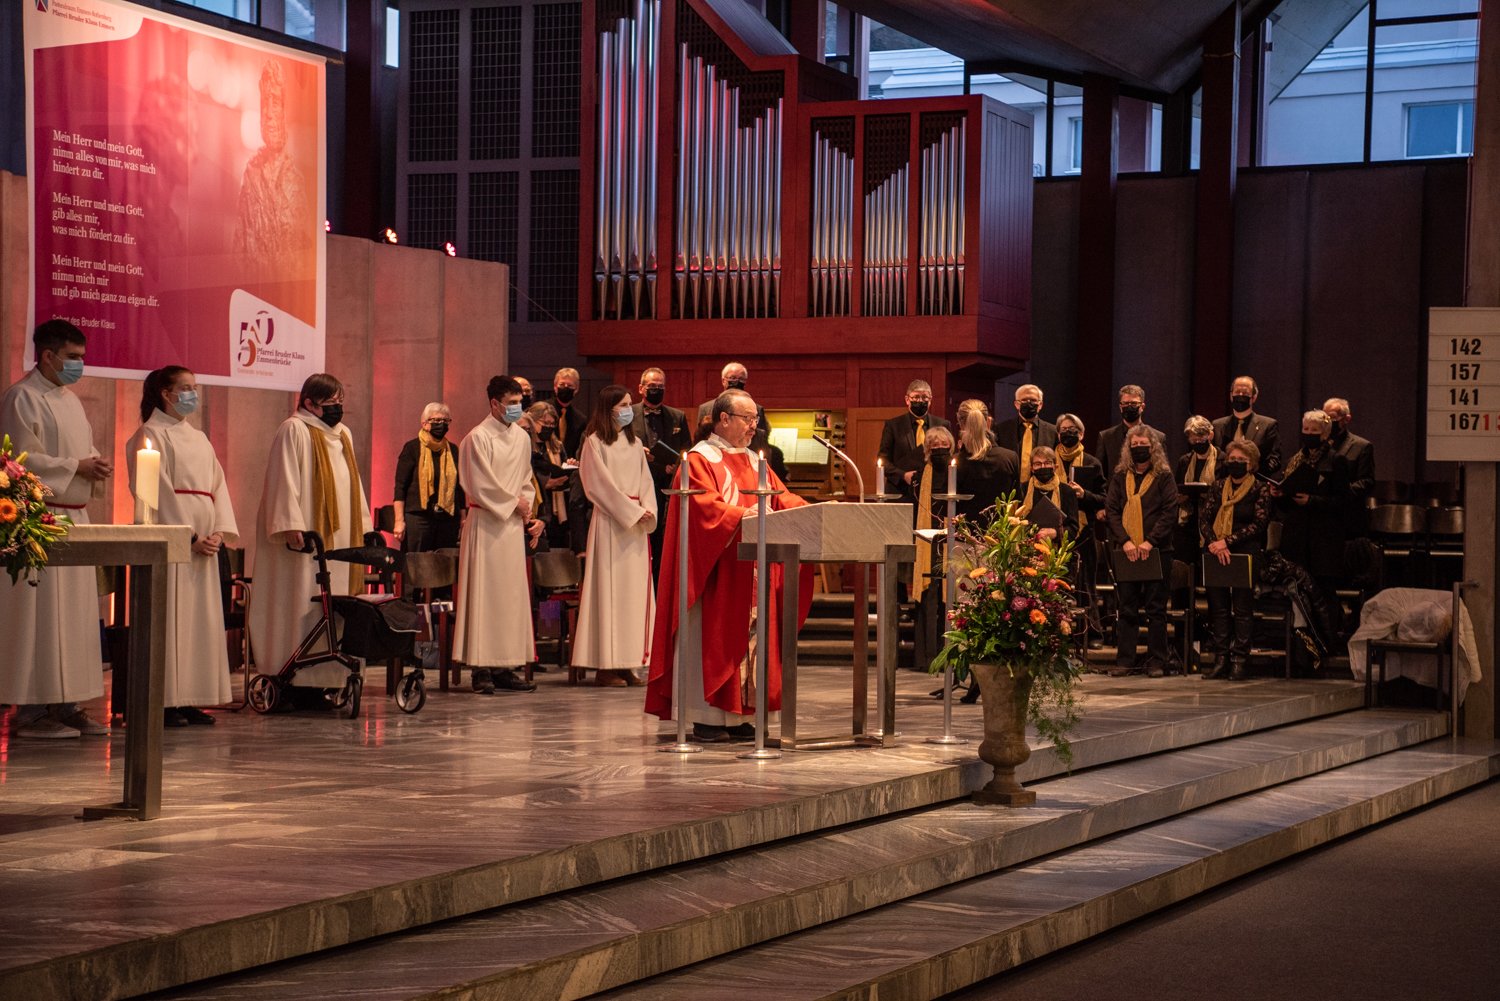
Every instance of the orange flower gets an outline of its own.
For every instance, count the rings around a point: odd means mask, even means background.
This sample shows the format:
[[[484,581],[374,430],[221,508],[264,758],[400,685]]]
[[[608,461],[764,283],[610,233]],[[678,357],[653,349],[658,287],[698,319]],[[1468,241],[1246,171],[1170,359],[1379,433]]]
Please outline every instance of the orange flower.
[[[1045,541],[1037,541],[1033,543],[1034,548],[1043,555],[1050,555],[1051,550]]]
[[[1041,626],[1045,625],[1048,620],[1046,614],[1040,609],[1033,609],[1030,613],[1030,620],[1034,625]]]
[[[1020,569],[1022,573],[1027,576],[1037,577],[1038,571],[1035,567],[1027,566]]]
[[[18,507],[13,501],[7,498],[0,498],[0,522],[8,524],[14,522],[18,515]]]

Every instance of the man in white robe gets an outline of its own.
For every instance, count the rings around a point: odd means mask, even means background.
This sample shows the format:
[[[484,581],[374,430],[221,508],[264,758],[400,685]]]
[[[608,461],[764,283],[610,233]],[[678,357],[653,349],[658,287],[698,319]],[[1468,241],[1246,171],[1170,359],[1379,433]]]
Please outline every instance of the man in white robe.
[[[160,453],[157,523],[192,526],[192,560],[168,567],[166,592],[167,612],[164,700],[166,725],[211,724],[216,720],[198,707],[220,705],[232,700],[218,555],[221,546],[239,537],[222,467],[207,436],[185,419],[199,407],[198,391],[193,372],[175,365],[149,374],[144,386],[145,405],[155,404],[144,424],[127,442],[125,454],[131,492],[138,498],[137,455],[147,442]]]
[[[276,675],[322,614],[312,600],[317,593],[316,564],[309,553],[302,552],[307,532],[318,531],[327,550],[363,545],[369,506],[353,456],[353,441],[342,421],[344,390],[337,378],[318,373],[304,382],[296,412],[278,427],[271,446],[257,527],[248,620],[256,672]],[[347,674],[339,664],[324,664],[297,672],[296,684],[327,689],[342,687]],[[362,590],[364,568],[335,562],[329,565],[332,594],[352,594]],[[326,451],[330,484],[318,482],[319,450]]]
[[[465,485],[468,509],[461,536],[452,658],[473,669],[472,690],[486,695],[498,690],[533,691],[536,687],[515,674],[514,668],[535,660],[526,554],[527,538],[539,536],[543,523],[532,518],[536,497],[531,464],[531,438],[517,423],[523,415],[521,386],[509,376],[493,376],[487,387],[490,415],[466,435],[459,447],[459,481]]]
[[[0,636],[5,636],[6,654],[0,658],[0,702],[17,706],[10,730],[16,737],[51,738],[108,735],[108,728],[90,717],[76,704],[103,695],[96,574],[92,567],[48,567],[42,573],[37,586],[0,580]],[[86,505],[101,489],[113,466],[93,446],[91,429],[79,399],[66,387],[82,377],[86,340],[82,332],[67,321],[49,320],[34,331],[35,367],[0,397],[0,433],[9,434],[15,457],[27,452],[25,464],[53,493],[47,501],[50,510],[79,524],[89,523]]]

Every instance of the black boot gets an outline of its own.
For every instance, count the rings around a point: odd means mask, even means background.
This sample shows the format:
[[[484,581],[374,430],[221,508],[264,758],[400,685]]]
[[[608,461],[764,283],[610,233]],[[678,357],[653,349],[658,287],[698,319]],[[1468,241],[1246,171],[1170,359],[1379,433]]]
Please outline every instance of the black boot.
[[[1239,658],[1235,658],[1229,676],[1229,680],[1236,681],[1243,681],[1249,678],[1246,660]]]
[[[1231,665],[1230,658],[1224,654],[1219,654],[1216,659],[1213,668],[1205,677],[1210,680],[1222,680],[1231,676]]]
[[[481,694],[493,695],[496,689],[489,668],[477,668],[472,672],[471,683],[471,690],[476,693]]]

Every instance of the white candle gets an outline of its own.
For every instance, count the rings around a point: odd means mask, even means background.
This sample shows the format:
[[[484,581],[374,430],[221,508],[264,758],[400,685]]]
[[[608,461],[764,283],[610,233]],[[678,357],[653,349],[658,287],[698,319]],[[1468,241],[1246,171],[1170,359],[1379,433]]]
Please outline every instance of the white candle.
[[[136,453],[136,494],[143,507],[149,512],[159,509],[160,466],[161,456],[160,452],[152,448],[149,439],[145,439],[144,447]]]
[[[957,493],[956,478],[956,473],[957,459],[955,456],[950,462],[948,474],[948,487],[947,491],[950,495]]]
[[[877,491],[877,496],[881,496],[885,495],[883,468],[883,458],[877,457],[877,473],[876,477]]]
[[[768,468],[764,451],[759,451],[758,490],[764,490],[768,489]]]

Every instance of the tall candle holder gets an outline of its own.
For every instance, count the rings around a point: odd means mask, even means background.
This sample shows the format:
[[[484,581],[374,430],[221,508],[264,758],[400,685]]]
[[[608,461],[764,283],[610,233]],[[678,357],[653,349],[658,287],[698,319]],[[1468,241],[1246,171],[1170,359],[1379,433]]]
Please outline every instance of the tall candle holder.
[[[679,456],[678,488],[664,491],[665,495],[677,497],[679,520],[677,590],[678,607],[673,700],[677,729],[675,742],[658,748],[660,752],[685,754],[701,752],[702,747],[687,740],[686,706],[687,696],[687,683],[685,665],[687,651],[688,587],[689,573],[688,552],[689,540],[687,498],[707,492],[702,489],[690,488],[687,456]]]
[[[943,500],[947,502],[944,532],[945,594],[944,609],[944,620],[945,624],[957,601],[957,570],[952,555],[958,501],[971,499],[974,495],[957,493],[954,489],[956,485],[955,466],[950,465],[949,492],[933,496],[932,500]],[[944,719],[942,736],[925,738],[927,743],[946,745],[967,744],[969,739],[953,734],[952,727],[954,679],[952,661],[945,663],[943,679],[943,697]]]
[[[781,751],[765,745],[768,722],[768,634],[769,578],[766,532],[766,519],[769,512],[769,498],[785,491],[769,488],[766,462],[763,452],[760,457],[757,490],[748,492],[757,499],[756,590],[756,646],[754,671],[756,694],[755,747],[739,754],[738,758],[756,760],[776,759],[781,757]]]

